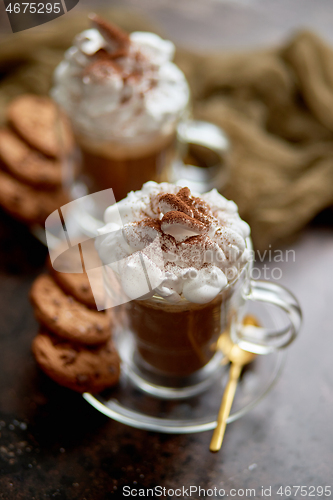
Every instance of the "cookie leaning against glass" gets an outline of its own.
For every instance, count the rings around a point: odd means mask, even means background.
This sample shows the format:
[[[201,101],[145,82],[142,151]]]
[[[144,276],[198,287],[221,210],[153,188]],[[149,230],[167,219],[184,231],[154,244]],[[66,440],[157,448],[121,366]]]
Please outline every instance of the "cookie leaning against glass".
[[[220,335],[226,330],[241,348],[257,354],[270,354],[290,344],[299,330],[301,314],[298,302],[292,294],[276,283],[251,280],[252,250],[249,225],[239,217],[237,204],[225,198],[215,189],[203,194],[192,193],[188,187],[150,181],[144,184],[141,190],[129,193],[127,197],[107,209],[104,216],[105,223],[95,244],[103,263],[106,288],[112,304],[124,304],[127,313],[122,325],[117,319],[117,309],[113,307],[115,338],[125,367],[134,384],[151,394],[171,398],[190,397],[197,391],[202,391],[219,370],[223,355],[217,347]],[[289,317],[289,327],[281,332],[270,331],[268,336],[263,332],[244,330],[242,319],[248,302],[260,301],[277,306]],[[118,282],[120,293],[115,294],[114,280]]]
[[[66,340],[62,340],[42,328],[33,341],[32,350],[38,365],[49,377],[59,384],[80,393],[86,392],[97,393],[117,383],[119,378],[119,357],[111,340],[101,345],[95,346],[88,346],[70,343]]]
[[[36,318],[40,323],[40,329],[32,344],[32,351],[38,365],[49,377],[59,384],[81,393],[86,392],[97,393],[118,383],[120,372],[119,357],[112,340],[112,317],[104,312],[100,312],[86,305],[87,299],[91,307],[94,297],[87,274],[62,273],[52,270],[53,276],[57,276],[56,281],[50,275],[46,274],[37,277],[31,288],[30,297],[33,305]],[[83,300],[79,300],[82,295],[84,289]],[[81,276],[77,281],[75,276]]]

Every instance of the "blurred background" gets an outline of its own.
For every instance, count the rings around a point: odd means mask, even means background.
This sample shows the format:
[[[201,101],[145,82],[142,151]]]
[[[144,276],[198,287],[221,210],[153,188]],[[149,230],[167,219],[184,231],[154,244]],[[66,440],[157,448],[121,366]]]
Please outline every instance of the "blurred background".
[[[239,48],[278,43],[295,28],[308,27],[319,32],[329,40],[333,41],[331,22],[333,14],[333,6],[331,0],[320,0],[316,2],[309,0],[205,0],[108,0],[101,1],[81,0],[70,15],[74,16],[79,10],[96,8],[115,7],[127,8],[159,25],[166,35],[177,44],[197,50],[228,48]],[[11,33],[3,2],[0,6],[0,20],[1,34]],[[45,31],[57,30],[56,24],[42,26],[38,29]]]
[[[325,220],[331,221],[333,198],[333,80],[332,72],[333,52],[329,44],[333,39],[331,24],[333,17],[333,4],[328,0],[321,0],[315,3],[310,0],[235,0],[231,1],[213,0],[202,1],[196,0],[166,1],[134,0],[95,2],[81,0],[78,5],[64,16],[38,27],[12,34],[4,8],[4,3],[0,3],[0,26],[2,46],[0,42],[0,123],[5,121],[5,108],[12,98],[22,93],[48,94],[51,87],[53,72],[76,33],[88,27],[86,13],[93,8],[129,31],[138,30],[152,30],[176,43],[177,49],[176,62],[184,72],[190,84],[194,116],[220,125],[231,138],[230,176],[228,186],[217,186],[227,197],[236,200],[242,217],[251,225],[255,247],[261,250],[292,243],[300,231],[325,210]]]

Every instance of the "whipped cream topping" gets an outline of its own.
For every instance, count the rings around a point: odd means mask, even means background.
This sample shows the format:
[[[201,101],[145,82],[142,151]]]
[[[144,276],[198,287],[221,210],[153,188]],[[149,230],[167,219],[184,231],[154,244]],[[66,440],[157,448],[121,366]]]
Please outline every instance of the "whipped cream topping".
[[[173,132],[175,123],[187,107],[189,96],[189,89],[184,75],[172,61],[175,48],[172,42],[164,40],[155,34],[146,32],[135,32],[129,35],[95,15],[91,15],[93,27],[76,36],[73,46],[66,51],[64,59],[56,69],[54,77],[54,86],[51,92],[52,96],[65,110],[71,119],[77,132],[95,139],[105,141],[117,139],[141,141],[152,139],[157,133],[168,134]]]
[[[105,225],[100,231],[100,235],[96,240],[96,246],[103,263],[111,267],[119,276],[125,294],[131,299],[144,299],[157,295],[164,298],[171,303],[176,303],[184,299],[194,303],[204,304],[212,300],[230,283],[236,279],[244,266],[250,259],[251,253],[246,247],[246,239],[250,233],[249,225],[239,218],[237,205],[223,197],[216,189],[199,196],[191,193],[189,189],[166,183],[157,184],[151,181],[144,184],[140,191],[130,192],[126,198],[108,208],[105,213]]]

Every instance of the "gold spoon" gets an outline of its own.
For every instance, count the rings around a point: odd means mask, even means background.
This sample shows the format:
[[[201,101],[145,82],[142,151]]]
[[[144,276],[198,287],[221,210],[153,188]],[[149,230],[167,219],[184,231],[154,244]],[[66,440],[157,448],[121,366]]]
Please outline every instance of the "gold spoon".
[[[227,419],[230,413],[235,394],[238,381],[243,367],[252,361],[257,355],[241,349],[238,345],[233,343],[227,331],[222,333],[217,342],[217,348],[222,351],[225,356],[231,363],[229,374],[229,379],[226,387],[223,396],[217,419],[217,425],[214,430],[210,445],[210,451],[214,453],[220,450],[222,443],[226,427]],[[259,325],[255,317],[250,315],[249,315],[244,318],[243,323],[244,327],[249,325],[258,327]]]

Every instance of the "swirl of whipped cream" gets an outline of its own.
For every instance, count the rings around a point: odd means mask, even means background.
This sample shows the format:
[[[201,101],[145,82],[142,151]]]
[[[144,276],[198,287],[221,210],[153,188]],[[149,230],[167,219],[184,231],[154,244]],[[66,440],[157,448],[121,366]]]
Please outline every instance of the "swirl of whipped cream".
[[[166,183],[159,184],[151,181],[144,184],[140,191],[130,192],[126,198],[106,210],[104,218],[106,223],[96,241],[96,245],[103,263],[110,266],[119,276],[125,293],[130,299],[148,298],[154,295],[161,296],[171,303],[176,303],[184,299],[194,303],[204,304],[212,300],[230,283],[234,281],[250,258],[250,254],[246,247],[246,239],[251,232],[247,223],[240,219],[236,205],[219,194],[216,189],[202,195],[191,194],[189,189]]]
[[[65,110],[71,119],[77,133],[102,141],[117,140],[131,140],[140,142],[152,139],[157,133],[168,134],[172,133],[176,122],[187,107],[189,99],[189,89],[184,74],[172,61],[175,49],[173,43],[162,39],[155,34],[146,32],[134,32],[129,35],[94,15],[92,19],[94,27],[77,35],[71,48],[66,51],[64,59],[56,69],[54,76],[54,86],[51,92],[52,96]]]

